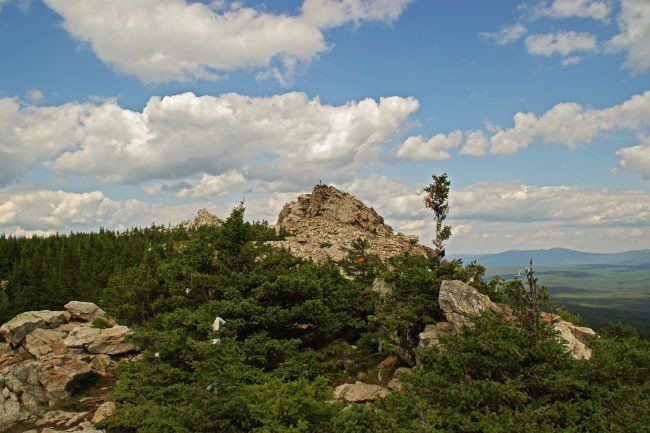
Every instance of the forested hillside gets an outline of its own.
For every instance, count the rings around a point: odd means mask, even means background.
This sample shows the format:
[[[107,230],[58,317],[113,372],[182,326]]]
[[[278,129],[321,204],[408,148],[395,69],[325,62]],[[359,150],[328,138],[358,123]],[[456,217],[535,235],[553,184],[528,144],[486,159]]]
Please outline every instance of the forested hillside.
[[[526,320],[525,286],[520,282],[485,281],[482,267],[423,255],[403,253],[384,262],[366,251],[368,244],[358,239],[343,262],[311,262],[264,243],[278,238],[266,225],[244,222],[244,208],[237,208],[220,227],[202,227],[194,230],[153,228],[120,234],[109,232],[28,239],[2,238],[3,309],[4,319],[26,309],[59,309],[70,299],[96,302],[121,323],[136,327],[135,342],[142,352],[137,361],[122,363],[112,398],[117,404],[117,413],[99,426],[114,432],[366,432],[643,432],[650,423],[648,372],[650,345],[624,325],[611,326],[592,344],[593,356],[588,360],[574,360],[548,324],[533,326]],[[428,325],[445,320],[439,304],[439,290],[444,280],[467,281],[494,301],[509,303],[513,318],[491,312],[476,316],[461,334],[440,335],[439,343],[424,348],[417,337]],[[371,398],[334,400],[333,389],[338,385],[357,381],[382,391]],[[384,387],[396,368],[400,372],[398,386]],[[212,326],[216,316],[225,320],[216,332]],[[372,284],[379,279],[385,283],[382,289]],[[71,398],[84,399],[83,393]]]

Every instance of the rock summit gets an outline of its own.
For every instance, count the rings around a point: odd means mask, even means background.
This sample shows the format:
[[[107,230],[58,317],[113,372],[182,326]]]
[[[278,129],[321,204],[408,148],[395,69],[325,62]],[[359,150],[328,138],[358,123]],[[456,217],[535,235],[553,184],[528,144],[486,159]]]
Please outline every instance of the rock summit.
[[[311,194],[300,195],[295,201],[285,204],[278,218],[276,230],[285,230],[289,235],[285,240],[269,242],[273,245],[286,248],[299,257],[307,258],[317,261],[331,260],[340,261],[347,257],[352,241],[361,237],[370,243],[369,253],[377,254],[382,260],[407,252],[418,254],[430,254],[431,249],[419,244],[418,238],[400,233],[394,234],[392,229],[376,211],[353,196],[329,185],[315,185]]]

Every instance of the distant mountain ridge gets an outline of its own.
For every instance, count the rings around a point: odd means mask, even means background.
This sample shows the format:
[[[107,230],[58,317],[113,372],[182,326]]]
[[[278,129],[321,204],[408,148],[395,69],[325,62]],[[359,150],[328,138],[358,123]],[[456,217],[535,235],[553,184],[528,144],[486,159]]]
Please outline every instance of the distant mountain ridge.
[[[456,259],[462,259],[465,264],[475,259],[480,264],[487,267],[498,266],[523,266],[532,258],[535,265],[566,265],[589,264],[618,264],[633,265],[650,264],[650,249],[629,251],[618,253],[595,253],[585,252],[563,248],[552,248],[550,249],[528,250],[510,250],[493,254],[451,254],[447,256]]]

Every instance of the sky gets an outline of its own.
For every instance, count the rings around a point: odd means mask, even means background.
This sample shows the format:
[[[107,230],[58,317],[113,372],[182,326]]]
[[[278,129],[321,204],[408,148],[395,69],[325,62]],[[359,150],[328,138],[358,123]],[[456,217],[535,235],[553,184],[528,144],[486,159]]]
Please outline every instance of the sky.
[[[243,1],[137,0],[0,0],[0,234],[28,235],[174,223],[193,217],[202,206],[224,218],[238,201],[245,199],[248,219],[275,221],[282,205],[322,181],[348,191],[376,209],[396,231],[419,235],[424,244],[433,237],[431,219],[423,204],[422,189],[435,173],[448,173],[452,183],[449,220],[453,234],[447,248],[450,253],[484,253],[515,249],[565,247],[587,251],[610,252],[650,248],[650,0],[294,0]]]

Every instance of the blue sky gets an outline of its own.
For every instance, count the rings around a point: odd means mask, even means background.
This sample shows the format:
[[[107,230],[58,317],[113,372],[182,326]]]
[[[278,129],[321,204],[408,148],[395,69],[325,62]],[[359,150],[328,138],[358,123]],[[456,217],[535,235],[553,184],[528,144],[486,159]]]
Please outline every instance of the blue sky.
[[[349,190],[377,208],[396,229],[431,237],[417,190],[436,172],[449,172],[453,183],[452,220],[458,227],[449,247],[452,252],[483,252],[514,248],[565,246],[586,250],[609,251],[650,247],[650,142],[646,136],[650,121],[650,31],[650,5],[642,0],[457,1],[401,0],[335,0],[218,2],[195,4],[181,0],[112,1],[108,12],[95,0],[81,3],[70,0],[0,1],[0,99],[8,108],[0,111],[0,171],[1,232],[24,234],[127,226],[185,219],[200,205],[222,214],[243,195],[248,199],[250,217],[273,219],[283,203],[322,180]],[[227,118],[218,117],[225,93],[237,93],[242,108]],[[483,145],[472,156],[466,154],[469,133],[480,131]],[[152,97],[169,98],[171,104],[145,110]],[[266,103],[291,92],[305,93],[302,101],[284,99]],[[516,113],[529,113],[529,120],[513,130]],[[499,147],[499,130],[505,131],[508,147]],[[391,104],[379,103],[382,97],[399,97]],[[369,108],[360,103],[370,97],[376,106]],[[194,98],[177,98],[190,91]],[[105,112],[117,117],[106,121]],[[285,30],[296,36],[282,37]]]

